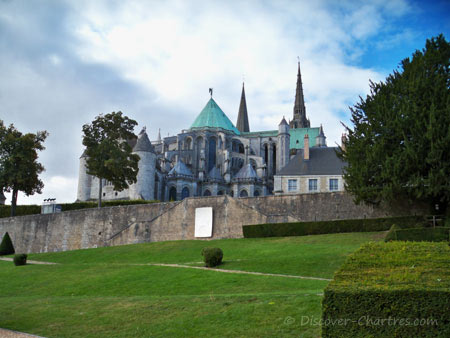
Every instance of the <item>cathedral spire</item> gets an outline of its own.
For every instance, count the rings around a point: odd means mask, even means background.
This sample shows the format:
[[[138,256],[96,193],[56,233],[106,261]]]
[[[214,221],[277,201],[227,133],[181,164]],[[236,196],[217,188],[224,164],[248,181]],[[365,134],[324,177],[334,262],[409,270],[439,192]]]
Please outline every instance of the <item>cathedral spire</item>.
[[[306,111],[305,107],[303,89],[301,75],[300,64],[300,60],[298,63],[297,85],[296,89],[295,102],[293,112],[293,119],[290,123],[290,128],[309,128],[310,126],[309,120],[306,117]]]
[[[236,126],[239,131],[242,132],[250,132],[249,125],[247,109],[245,94],[244,83],[243,83],[240,103],[237,122]]]

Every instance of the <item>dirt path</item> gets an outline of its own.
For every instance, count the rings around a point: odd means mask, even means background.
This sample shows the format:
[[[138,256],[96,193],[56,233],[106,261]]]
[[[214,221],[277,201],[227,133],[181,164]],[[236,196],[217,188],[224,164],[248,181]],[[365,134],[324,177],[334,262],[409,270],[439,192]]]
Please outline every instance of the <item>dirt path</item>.
[[[47,262],[39,261],[27,260],[27,264],[33,264],[50,265],[54,265],[59,263]],[[7,261],[13,261],[13,258],[11,258],[1,257],[0,260]],[[1,334],[0,337],[2,337]]]
[[[45,338],[43,337],[34,335],[11,330],[3,329],[0,328],[0,337],[3,338],[33,338],[31,337],[38,338]]]
[[[259,275],[266,276],[283,277],[288,278],[307,279],[312,280],[331,281],[331,279],[317,277],[299,276],[295,275],[275,274],[269,273],[253,272],[237,270],[228,270],[213,268],[201,267],[184,265],[176,264],[151,263],[147,265],[168,267],[183,268],[198,269],[203,270],[214,271],[226,273],[242,274]]]

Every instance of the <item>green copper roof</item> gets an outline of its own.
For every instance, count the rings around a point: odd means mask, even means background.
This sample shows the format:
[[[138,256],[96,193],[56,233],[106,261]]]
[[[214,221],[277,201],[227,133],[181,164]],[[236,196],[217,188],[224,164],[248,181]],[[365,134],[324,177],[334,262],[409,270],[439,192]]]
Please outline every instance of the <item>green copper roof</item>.
[[[236,134],[240,134],[239,130],[237,129],[221,109],[213,99],[211,98],[201,112],[197,117],[194,122],[190,127],[191,129],[210,128],[220,128],[226,130],[232,131]]]
[[[304,147],[304,138],[307,133],[309,137],[309,146],[313,148],[316,144],[316,138],[319,134],[320,127],[316,128],[302,128],[290,129],[289,134],[290,132],[290,148],[293,149],[293,148],[298,149],[303,149]]]

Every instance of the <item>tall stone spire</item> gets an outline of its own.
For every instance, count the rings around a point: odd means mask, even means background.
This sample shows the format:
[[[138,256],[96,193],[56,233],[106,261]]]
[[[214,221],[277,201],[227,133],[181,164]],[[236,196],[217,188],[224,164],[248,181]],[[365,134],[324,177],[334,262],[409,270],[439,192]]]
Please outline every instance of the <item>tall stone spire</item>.
[[[310,123],[306,116],[306,111],[305,107],[303,90],[302,83],[300,67],[300,62],[298,62],[298,66],[297,83],[295,101],[293,112],[293,119],[290,123],[290,128],[310,128]]]
[[[245,94],[244,83],[243,84],[242,91],[239,109],[237,122],[236,126],[239,131],[242,132],[248,132],[250,131],[249,126],[248,116],[246,102]]]

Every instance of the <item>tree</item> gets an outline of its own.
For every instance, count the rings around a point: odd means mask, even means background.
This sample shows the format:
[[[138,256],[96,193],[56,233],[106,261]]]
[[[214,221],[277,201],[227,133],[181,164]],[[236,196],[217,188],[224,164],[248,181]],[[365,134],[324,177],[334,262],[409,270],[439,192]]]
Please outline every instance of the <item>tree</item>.
[[[83,126],[83,145],[86,146],[86,161],[87,173],[96,177],[99,179],[99,188],[98,207],[101,207],[102,189],[102,181],[106,180],[113,184],[115,191],[121,191],[128,188],[129,184],[135,183],[138,170],[138,166],[139,156],[133,153],[128,141],[136,137],[133,132],[137,122],[125,116],[120,111],[104,115],[100,114],[91,124],[87,124]]]
[[[7,128],[0,119],[0,185],[6,192],[12,192],[11,207],[11,216],[15,216],[18,192],[22,191],[28,196],[37,193],[41,194],[44,184],[37,176],[44,171],[43,165],[37,161],[38,157],[37,151],[41,151],[45,149],[43,143],[48,135],[47,131],[39,131],[35,134],[31,133],[23,134],[15,128],[12,124]]]
[[[376,83],[370,82],[370,93],[365,100],[360,97],[360,102],[351,108],[353,128],[346,127],[348,135],[344,151],[339,152],[340,157],[348,163],[344,173],[347,190],[355,196],[358,203],[362,201],[373,204],[384,202],[391,203],[397,200],[426,201],[433,205],[437,204],[445,208],[450,202],[450,72],[450,44],[441,35],[426,41],[425,49],[413,53],[412,59],[407,58],[400,62],[400,69],[393,72],[384,82]]]

